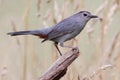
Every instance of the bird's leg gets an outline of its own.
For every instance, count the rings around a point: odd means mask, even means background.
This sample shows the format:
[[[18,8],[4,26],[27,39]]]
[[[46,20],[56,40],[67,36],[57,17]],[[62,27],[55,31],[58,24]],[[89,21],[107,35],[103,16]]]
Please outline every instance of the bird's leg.
[[[58,43],[54,43],[54,44],[60,55],[61,57],[62,55],[62,54],[59,49],[58,47]]]

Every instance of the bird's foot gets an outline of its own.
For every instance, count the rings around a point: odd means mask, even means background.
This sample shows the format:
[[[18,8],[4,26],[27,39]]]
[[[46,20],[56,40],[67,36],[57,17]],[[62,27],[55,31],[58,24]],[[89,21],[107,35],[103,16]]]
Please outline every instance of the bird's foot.
[[[75,52],[79,52],[79,48],[77,47],[75,47],[71,49],[73,50],[71,51]]]

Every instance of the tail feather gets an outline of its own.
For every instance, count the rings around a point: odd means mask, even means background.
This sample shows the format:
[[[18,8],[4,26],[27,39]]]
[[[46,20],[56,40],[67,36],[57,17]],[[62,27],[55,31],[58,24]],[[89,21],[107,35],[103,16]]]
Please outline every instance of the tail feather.
[[[13,36],[22,35],[29,35],[30,33],[30,31],[19,31],[17,32],[10,32],[6,34]]]
[[[54,27],[49,27],[51,28],[45,28],[38,30],[32,30],[24,31],[10,32],[6,34],[13,36],[24,35],[34,35],[44,39],[48,38],[47,37],[47,36],[49,33]],[[44,41],[45,41],[46,40],[44,40]]]
[[[40,38],[44,38],[44,40],[47,36],[47,34],[43,31],[38,30],[35,30],[31,31],[23,31],[11,32],[7,33],[7,34],[12,36],[25,35],[34,35],[39,37]]]

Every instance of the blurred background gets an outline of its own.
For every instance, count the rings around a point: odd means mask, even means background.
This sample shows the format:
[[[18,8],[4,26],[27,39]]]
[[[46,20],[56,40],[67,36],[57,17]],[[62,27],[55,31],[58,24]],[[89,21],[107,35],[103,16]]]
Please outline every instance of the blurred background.
[[[90,20],[84,29],[79,36],[76,37],[76,40],[72,40],[65,43],[68,45],[74,46],[78,46],[80,51],[80,55],[72,64],[69,68],[66,75],[60,80],[120,80],[120,4],[120,0],[0,0],[0,80],[37,80],[40,76],[41,74],[45,72],[48,68],[59,56],[55,47],[54,47],[52,42],[48,41],[45,41],[47,42],[41,44],[42,40],[37,37],[33,36],[22,36],[12,37],[7,35],[6,33],[14,31],[25,30],[31,30],[40,29],[46,27],[50,27],[67,17],[82,10],[86,10],[92,12],[90,13],[95,14],[104,19],[101,20],[103,21],[95,20]],[[69,49],[62,48],[60,46],[60,50],[65,54],[68,50]]]

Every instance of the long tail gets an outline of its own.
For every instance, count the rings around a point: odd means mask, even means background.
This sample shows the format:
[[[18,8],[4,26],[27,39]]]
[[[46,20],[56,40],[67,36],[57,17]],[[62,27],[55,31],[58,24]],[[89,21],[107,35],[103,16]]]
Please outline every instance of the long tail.
[[[32,33],[29,31],[19,31],[17,32],[10,32],[6,34],[13,36],[22,35],[28,35]]]
[[[32,31],[23,31],[11,32],[7,33],[7,34],[12,36],[25,35],[33,35],[37,36],[41,38],[46,38],[46,35],[44,31],[44,33],[40,30],[34,30]]]
[[[41,38],[44,38],[45,39],[50,31],[55,27],[48,27],[50,28],[45,28],[38,30],[32,30],[24,31],[10,32],[6,34],[13,36],[24,35],[33,35],[37,36]]]

